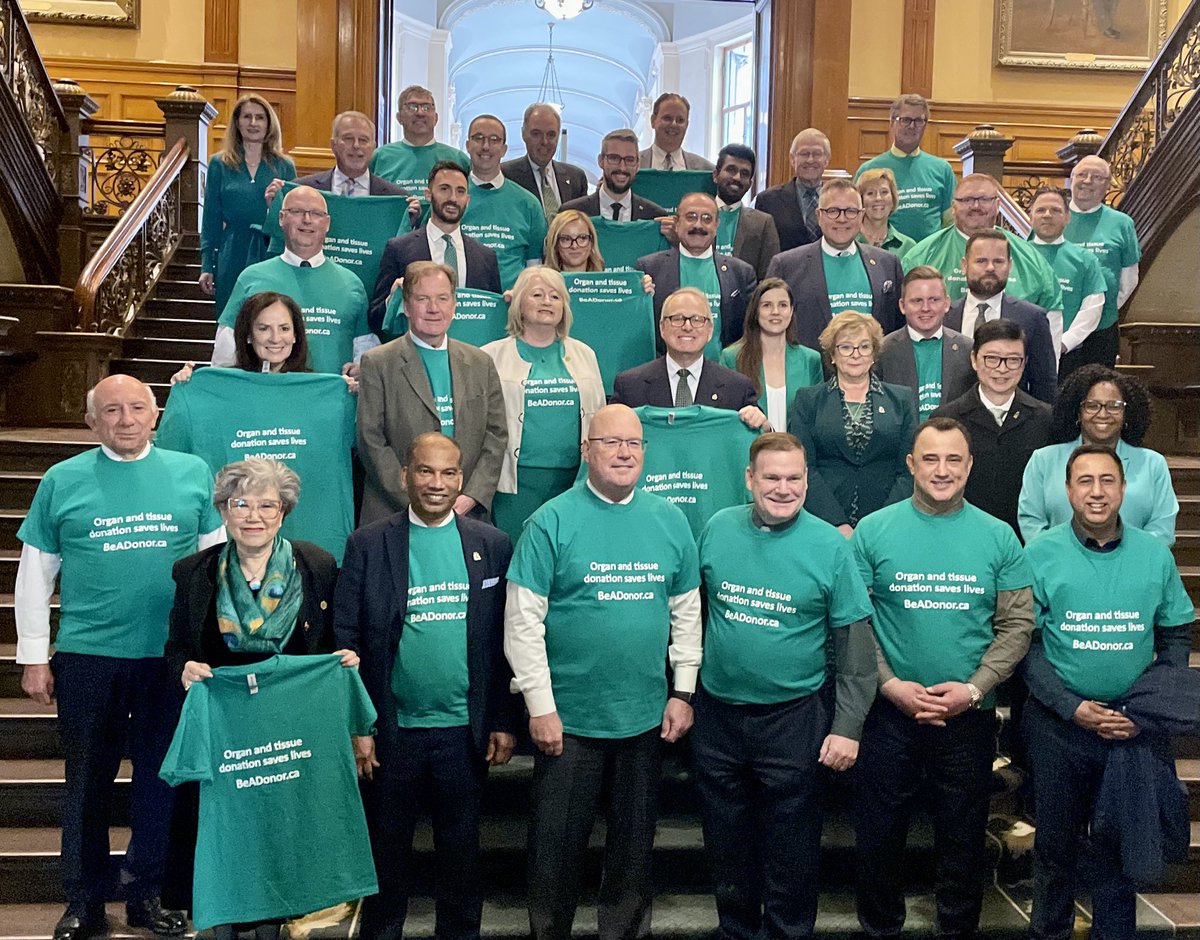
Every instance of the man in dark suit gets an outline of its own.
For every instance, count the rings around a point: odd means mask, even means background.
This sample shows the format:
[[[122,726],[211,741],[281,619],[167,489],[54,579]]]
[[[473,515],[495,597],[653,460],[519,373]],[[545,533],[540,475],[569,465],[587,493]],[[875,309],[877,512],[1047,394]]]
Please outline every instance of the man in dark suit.
[[[374,124],[363,112],[347,111],[338,114],[333,123],[330,147],[337,161],[334,168],[297,179],[296,185],[309,185],[317,189],[347,196],[382,195],[409,196],[405,189],[369,171],[369,164],[376,147],[376,129]]]
[[[664,301],[659,330],[666,346],[666,354],[646,364],[619,373],[614,380],[613,402],[630,406],[686,407],[693,404],[736,410],[748,426],[756,428],[766,425],[766,417],[757,407],[757,394],[751,381],[740,373],[723,367],[704,357],[703,351],[712,334],[712,317],[707,298],[700,290],[685,287],[674,292]]]
[[[653,104],[650,125],[655,135],[654,145],[639,152],[640,167],[644,169],[667,170],[713,170],[712,163],[700,155],[685,151],[682,146],[690,121],[690,102],[684,97],[676,93],[668,92],[659,96]]]
[[[796,135],[788,151],[795,178],[781,185],[764,190],[755,200],[755,207],[771,215],[774,219],[782,250],[786,251],[816,241],[820,236],[817,216],[818,200],[824,173],[831,157],[831,147],[826,135],[815,128],[807,128]]]
[[[834,314],[849,309],[873,315],[887,335],[905,324],[899,309],[900,286],[903,279],[902,267],[896,255],[882,249],[856,242],[862,208],[861,196],[847,179],[835,179],[825,182],[820,194],[818,212],[821,237],[815,243],[784,251],[769,262],[767,275],[783,278],[792,290],[794,311],[800,339],[803,344],[819,350],[819,336]]]
[[[973,340],[976,326],[1001,318],[1015,321],[1025,335],[1026,358],[1022,388],[1037,399],[1052,404],[1057,394],[1057,372],[1056,351],[1047,313],[1044,309],[1026,301],[1010,298],[1005,292],[1012,263],[1008,239],[996,229],[972,235],[968,240],[962,266],[967,282],[968,292],[964,298],[952,305],[946,317],[945,324]]]
[[[368,312],[371,329],[377,331],[382,327],[389,298],[398,286],[408,265],[415,261],[432,261],[452,267],[457,275],[456,283],[465,287],[499,293],[501,289],[498,260],[494,251],[462,233],[460,224],[470,201],[467,172],[451,160],[436,163],[431,172],[427,192],[430,203],[430,221],[426,226],[389,240],[384,251]]]
[[[512,549],[507,535],[485,523],[458,515],[452,510],[463,485],[462,454],[455,440],[432,431],[415,437],[400,475],[410,499],[408,510],[357,530],[349,539],[334,601],[334,629],[339,647],[359,652],[361,678],[379,714],[377,737],[354,738],[356,762],[361,776],[380,891],[364,904],[362,936],[374,940],[401,940],[412,883],[412,841],[419,812],[428,804],[433,824],[436,867],[436,934],[452,940],[479,938],[482,902],[477,865],[481,798],[488,766],[506,763],[512,755],[520,704],[507,690],[512,675],[502,652],[506,575]]]
[[[677,247],[638,258],[635,267],[650,276],[655,283],[654,312],[656,322],[660,321],[664,300],[681,287],[695,287],[707,295],[714,318],[714,337],[704,355],[715,360],[722,349],[741,338],[746,305],[757,284],[754,269],[744,261],[715,252],[714,245],[718,228],[718,208],[713,197],[703,193],[692,193],[683,197],[677,210],[676,227],[679,243]]]
[[[588,196],[565,202],[559,209],[576,209],[591,217],[598,216],[615,221],[640,221],[666,217],[671,214],[662,207],[633,193],[632,185],[639,169],[638,140],[634,130],[625,128],[610,132],[603,139],[601,152],[598,156],[598,165],[602,172],[602,180],[596,191]]]
[[[722,221],[728,217],[724,213],[732,213],[736,218],[731,255],[753,266],[758,280],[764,279],[769,261],[780,251],[780,242],[773,218],[765,212],[743,205],[742,201],[754,178],[757,157],[751,148],[738,144],[729,144],[720,150],[713,176],[717,189],[717,199]]]
[[[942,405],[934,415],[954,418],[968,428],[972,438],[974,462],[965,493],[967,501],[1009,524],[1020,539],[1017,506],[1025,468],[1033,452],[1049,443],[1052,408],[1019,388],[1026,364],[1026,345],[1023,330],[1013,321],[1001,318],[981,325],[976,332],[970,361],[979,382],[961,396]]]
[[[917,266],[904,277],[900,307],[907,323],[906,327],[893,332],[885,338],[875,369],[881,381],[913,388],[918,403],[919,421],[929,417],[941,404],[956,399],[974,384],[975,376],[971,364],[970,341],[959,333],[944,326],[944,320],[950,304],[944,279],[938,270],[930,266]],[[926,343],[936,355],[929,355],[922,343]]]
[[[586,195],[588,187],[586,175],[581,167],[553,160],[561,134],[561,121],[557,110],[549,104],[535,103],[526,108],[522,126],[522,138],[526,147],[526,156],[504,162],[500,166],[503,176],[523,187],[535,196],[543,206],[547,218],[553,216],[561,204]]]
[[[410,264],[403,285],[405,310],[409,320],[408,333],[364,355],[361,365],[357,418],[358,451],[366,472],[360,519],[363,525],[385,518],[406,507],[410,499],[400,471],[411,442],[422,432],[439,430],[454,437],[461,450],[464,479],[454,507],[459,514],[485,514],[497,487],[507,432],[504,401],[499,378],[491,358],[480,350],[446,336],[454,314],[454,276],[448,266],[426,261]]]

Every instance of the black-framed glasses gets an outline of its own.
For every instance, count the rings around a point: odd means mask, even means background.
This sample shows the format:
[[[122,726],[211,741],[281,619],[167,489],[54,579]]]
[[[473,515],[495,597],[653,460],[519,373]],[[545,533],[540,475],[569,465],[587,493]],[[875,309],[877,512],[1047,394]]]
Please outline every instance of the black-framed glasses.
[[[928,118],[917,118],[905,116],[897,116],[892,120],[902,126],[908,128],[914,128],[927,126]]]
[[[707,324],[711,324],[712,320],[711,317],[700,315],[690,315],[677,314],[663,316],[662,319],[675,327],[681,327],[686,324],[698,329]]]
[[[984,366],[990,369],[997,369],[1003,364],[1008,370],[1013,371],[1017,370],[1024,364],[1026,357],[1022,355],[1011,355],[1003,356],[996,354],[983,354],[980,358]]]
[[[559,234],[557,237],[557,244],[559,248],[586,247],[592,245],[592,238],[591,234],[586,232],[581,234],[573,236],[565,234]]]
[[[626,166],[637,166],[640,162],[640,157],[636,155],[628,156],[622,156],[618,154],[609,153],[605,153],[600,156],[605,164],[612,167],[617,167],[623,164]]]
[[[253,500],[237,497],[226,500],[226,508],[231,517],[237,520],[245,520],[256,510],[263,521],[273,521],[279,517],[282,511],[282,502],[277,500]]]
[[[845,218],[848,220],[854,220],[862,213],[863,209],[855,207],[829,207],[827,208],[819,208],[818,211],[830,218],[835,220]]]
[[[985,196],[981,195],[973,196],[953,197],[955,202],[962,205],[981,206],[989,205],[998,201],[999,197],[998,195]]]
[[[329,217],[329,213],[321,210],[285,208],[281,210],[281,214],[287,215],[305,220],[321,220]]]
[[[626,446],[632,451],[640,451],[644,449],[646,443],[644,439],[638,438],[629,439],[613,437],[600,437],[594,438],[590,437],[586,439],[591,443],[597,444],[604,448],[614,450],[619,450],[622,445]]]
[[[1111,415],[1118,415],[1123,413],[1126,408],[1126,402],[1121,400],[1103,401],[1087,399],[1081,402],[1081,410],[1086,414],[1092,416],[1098,415],[1102,410]]]

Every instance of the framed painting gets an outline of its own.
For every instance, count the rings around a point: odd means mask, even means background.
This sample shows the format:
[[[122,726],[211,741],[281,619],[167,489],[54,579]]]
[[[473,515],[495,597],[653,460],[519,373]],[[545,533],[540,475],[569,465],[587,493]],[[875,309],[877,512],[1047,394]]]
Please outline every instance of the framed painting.
[[[1167,37],[1167,0],[995,0],[995,35],[996,63],[1001,66],[1119,71],[1145,71]]]
[[[93,26],[103,26],[136,29],[139,25],[140,0],[19,0],[19,5],[29,22]]]

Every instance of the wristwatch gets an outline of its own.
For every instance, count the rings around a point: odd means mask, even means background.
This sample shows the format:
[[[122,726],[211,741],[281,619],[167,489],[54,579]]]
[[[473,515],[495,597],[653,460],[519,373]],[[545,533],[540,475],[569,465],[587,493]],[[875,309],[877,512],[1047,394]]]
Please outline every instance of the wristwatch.
[[[685,703],[691,705],[695,693],[676,690],[670,693],[669,698],[679,699]]]
[[[975,710],[979,708],[983,699],[983,695],[979,688],[972,683],[965,683],[970,694],[970,708]]]

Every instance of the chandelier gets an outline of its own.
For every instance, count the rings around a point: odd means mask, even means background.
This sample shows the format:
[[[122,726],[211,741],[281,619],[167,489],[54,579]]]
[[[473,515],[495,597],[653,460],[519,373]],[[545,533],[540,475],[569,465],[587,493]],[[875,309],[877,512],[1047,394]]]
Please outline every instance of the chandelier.
[[[535,6],[543,10],[558,20],[568,20],[576,17],[593,6],[595,0],[534,0]]]

